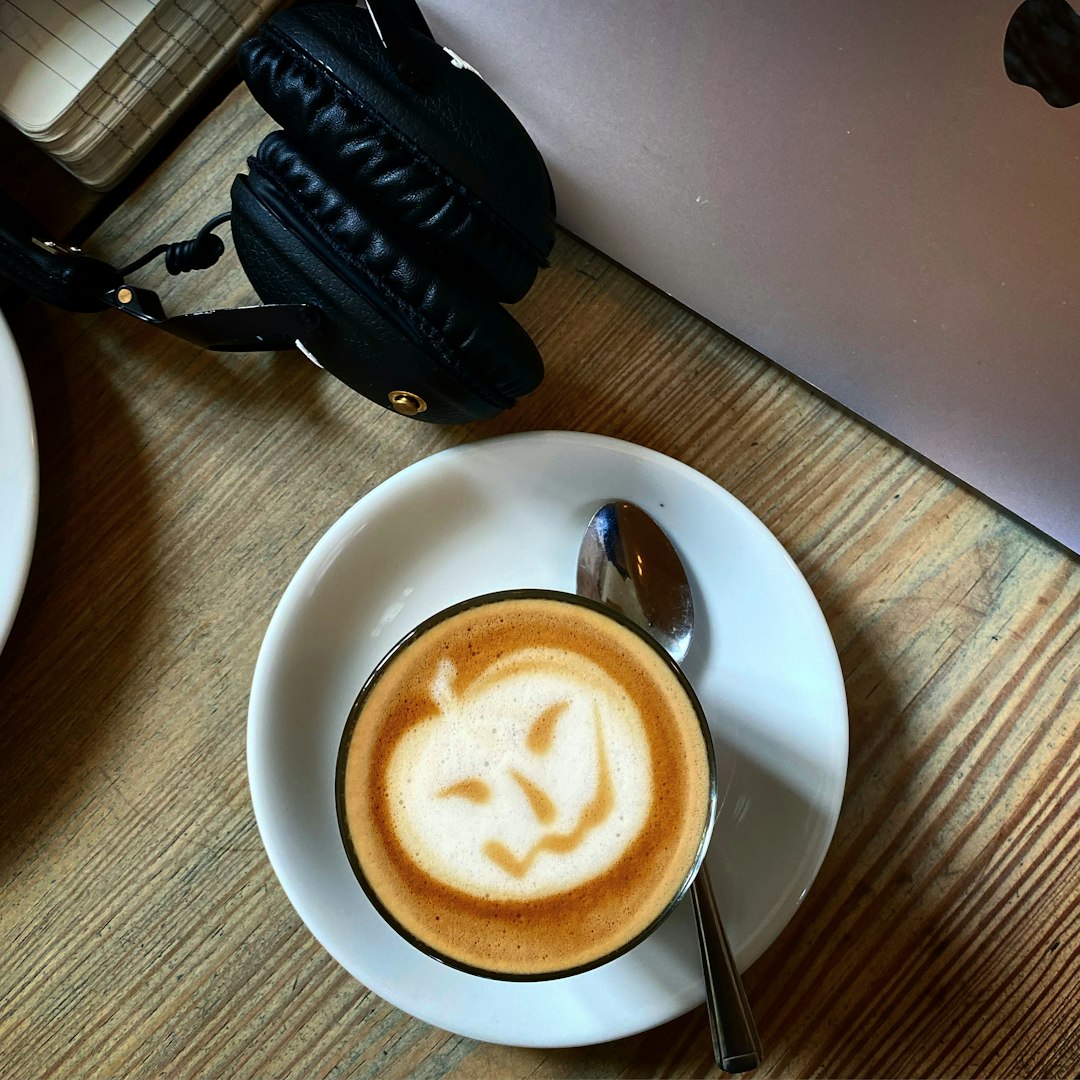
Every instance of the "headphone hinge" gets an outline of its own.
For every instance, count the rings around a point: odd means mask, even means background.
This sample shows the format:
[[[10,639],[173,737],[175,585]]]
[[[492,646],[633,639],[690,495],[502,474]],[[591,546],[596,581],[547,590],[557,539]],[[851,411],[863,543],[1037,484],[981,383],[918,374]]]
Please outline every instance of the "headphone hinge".
[[[298,341],[311,336],[321,324],[322,316],[318,308],[310,304],[273,304],[224,309],[213,309],[167,317],[156,292],[124,284],[106,293],[105,300],[109,305],[124,313],[154,325],[175,336],[207,349],[217,351],[276,351],[295,347]]]

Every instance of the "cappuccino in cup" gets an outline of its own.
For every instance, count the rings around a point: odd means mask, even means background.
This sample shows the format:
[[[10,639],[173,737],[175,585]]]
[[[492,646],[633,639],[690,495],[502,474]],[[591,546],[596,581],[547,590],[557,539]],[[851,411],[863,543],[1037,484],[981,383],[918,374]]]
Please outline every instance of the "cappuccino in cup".
[[[654,929],[686,891],[704,855],[716,806],[712,744],[700,705],[678,668],[648,635],[606,608],[568,593],[522,591],[489,595],[455,606],[427,621],[396,646],[368,681],[351,712],[341,742],[337,778],[338,816],[347,853],[364,891],[392,926],[425,952],[464,970],[504,979],[543,979],[585,970],[624,952]]]

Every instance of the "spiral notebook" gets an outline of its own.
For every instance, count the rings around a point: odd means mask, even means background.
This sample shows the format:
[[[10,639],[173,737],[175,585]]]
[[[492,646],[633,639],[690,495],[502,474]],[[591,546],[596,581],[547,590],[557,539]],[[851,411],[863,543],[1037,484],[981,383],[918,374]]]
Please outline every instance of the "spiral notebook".
[[[0,0],[0,114],[92,189],[106,190],[120,181],[231,56],[237,45],[282,0]]]

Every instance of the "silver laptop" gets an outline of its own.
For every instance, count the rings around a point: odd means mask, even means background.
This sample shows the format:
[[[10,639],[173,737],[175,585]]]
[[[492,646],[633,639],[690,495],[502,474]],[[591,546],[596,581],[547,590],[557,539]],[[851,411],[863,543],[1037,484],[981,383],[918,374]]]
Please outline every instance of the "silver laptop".
[[[954,3],[754,0],[426,0],[424,8],[436,37],[473,64],[514,108],[545,154],[556,186],[560,221],[566,228],[1070,548],[1080,552],[1080,104],[1080,16],[1060,0],[960,0]]]

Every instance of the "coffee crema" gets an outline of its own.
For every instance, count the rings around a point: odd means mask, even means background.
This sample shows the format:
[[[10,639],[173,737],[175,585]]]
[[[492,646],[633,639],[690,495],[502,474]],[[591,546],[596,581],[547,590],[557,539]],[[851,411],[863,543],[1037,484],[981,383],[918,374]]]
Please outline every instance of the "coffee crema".
[[[582,969],[622,950],[652,927],[687,883],[708,832],[713,807],[711,749],[696,702],[677,670],[650,640],[605,611],[568,595],[535,592],[480,598],[426,623],[390,654],[360,695],[344,731],[338,773],[338,811],[347,850],[364,888],[385,915],[420,946],[460,966],[504,977],[538,977]]]

